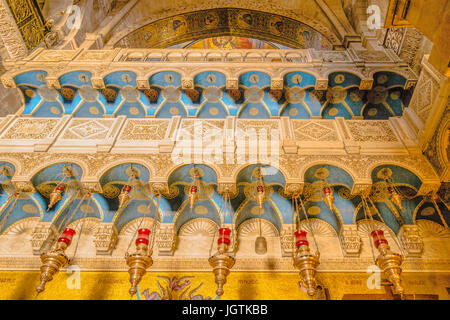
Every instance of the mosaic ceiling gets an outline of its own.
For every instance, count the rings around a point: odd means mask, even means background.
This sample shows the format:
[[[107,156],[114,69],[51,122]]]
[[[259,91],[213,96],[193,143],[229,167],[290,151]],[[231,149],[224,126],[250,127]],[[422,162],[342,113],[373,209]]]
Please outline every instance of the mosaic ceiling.
[[[232,36],[262,39],[294,48],[314,48],[320,50],[332,50],[332,43],[313,28],[300,22],[286,17],[258,11],[229,8],[220,8],[193,12],[162,19],[147,25],[126,36],[116,43],[115,47],[142,48],[162,48],[190,41],[221,36]]]
[[[315,90],[316,77],[303,71],[291,72],[284,75],[284,90],[271,90],[271,77],[265,73],[258,71],[242,73],[239,78],[239,89],[227,90],[225,74],[215,71],[198,73],[194,78],[194,89],[181,90],[181,75],[173,71],[158,72],[148,78],[150,89],[136,89],[136,74],[130,71],[114,72],[104,77],[105,89],[93,89],[91,81],[91,73],[87,71],[75,71],[62,75],[59,79],[61,89],[51,89],[46,86],[45,79],[46,71],[31,71],[16,76],[15,81],[25,98],[25,107],[23,113],[37,117],[60,117],[65,114],[70,114],[76,117],[96,117],[125,115],[132,118],[152,117],[169,118],[173,116],[207,118],[224,118],[231,115],[241,118],[266,119],[271,117],[282,116],[299,119],[344,117],[346,119],[386,119],[393,116],[401,116],[410,99],[411,91],[403,89],[407,79],[393,72],[379,72],[374,75],[374,84],[372,90],[359,90],[361,80],[358,76],[345,72],[334,72],[328,75],[329,85],[328,90]]]
[[[252,38],[231,36],[222,36],[218,37],[212,37],[200,40],[190,41],[171,46],[169,48],[204,49],[290,49],[290,47],[284,46],[280,44],[262,40]]]

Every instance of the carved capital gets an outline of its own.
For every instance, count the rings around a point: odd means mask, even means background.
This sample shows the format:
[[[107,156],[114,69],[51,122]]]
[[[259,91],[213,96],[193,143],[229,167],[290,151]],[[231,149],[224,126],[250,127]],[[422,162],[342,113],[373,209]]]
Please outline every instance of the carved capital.
[[[148,79],[142,78],[137,78],[137,88],[140,89],[150,89],[150,85]]]
[[[87,190],[91,193],[103,193],[102,187],[98,181],[82,181],[83,188]]]
[[[60,83],[58,78],[54,77],[47,76],[45,79],[47,84],[47,87],[53,89],[60,89],[61,87]]]
[[[158,231],[156,235],[156,244],[158,248],[158,252],[160,256],[172,256],[174,253],[176,247],[177,235],[175,227],[173,223],[162,223],[159,227]]]
[[[7,88],[16,88],[16,84],[13,77],[8,74],[5,74],[1,76],[1,81],[4,87]]]
[[[96,255],[110,255],[115,247],[117,242],[118,237],[118,233],[116,228],[113,223],[101,223],[96,230],[94,242],[96,249]]]
[[[232,198],[237,192],[237,188],[235,183],[219,183],[218,186],[218,193],[222,195],[224,195],[227,193],[229,193]]]
[[[421,257],[423,250],[424,245],[421,233],[419,227],[416,225],[403,225],[399,230],[398,237],[402,246],[407,257]]]
[[[226,82],[226,89],[238,89],[239,87],[239,83],[237,79],[227,79]]]
[[[12,183],[14,187],[15,190],[19,192],[26,193],[34,192],[36,191],[31,181],[12,181]]]
[[[283,79],[272,79],[271,82],[271,90],[283,90],[284,84],[284,83]]]
[[[56,227],[53,223],[49,222],[39,222],[34,229],[31,238],[31,242],[33,250],[33,255],[39,255],[43,252],[45,252],[49,250],[52,244],[56,238],[58,234]]]
[[[357,225],[343,225],[339,235],[340,242],[343,250],[344,256],[350,256],[352,257],[359,256],[361,248],[361,239],[357,229]]]
[[[371,90],[373,85],[374,81],[373,79],[362,79],[359,88],[361,90]]]
[[[91,80],[92,85],[94,89],[104,89],[105,87],[104,81],[103,78],[99,77],[92,77]]]
[[[183,79],[182,80],[182,88],[183,90],[188,89],[193,89],[194,87],[194,83],[193,79],[185,78]]]
[[[170,192],[169,187],[167,182],[149,182],[148,185],[152,193],[156,195],[156,194],[160,194],[165,195],[170,194]]]
[[[328,88],[328,79],[317,79],[315,85],[315,90],[327,90]]]
[[[372,183],[354,183],[351,192],[352,195],[360,195],[366,197],[367,197],[370,195],[372,188]]]
[[[404,89],[406,90],[412,88],[410,87],[415,87],[417,83],[417,79],[407,79],[406,84],[405,82]]]
[[[302,194],[304,186],[304,183],[287,183],[285,188],[284,192],[286,196],[290,197]]]

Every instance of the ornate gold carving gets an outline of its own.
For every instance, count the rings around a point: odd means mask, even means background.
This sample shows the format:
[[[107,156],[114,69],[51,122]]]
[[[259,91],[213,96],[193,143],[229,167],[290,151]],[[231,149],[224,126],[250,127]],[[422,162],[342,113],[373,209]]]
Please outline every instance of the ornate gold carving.
[[[53,130],[59,121],[59,119],[30,119],[18,118],[12,125],[1,137],[1,139],[8,139],[12,140],[19,139],[25,140],[27,139],[36,140],[46,138]]]
[[[359,90],[371,90],[373,85],[374,81],[373,79],[362,79],[359,88]]]
[[[184,90],[189,89],[193,89],[194,87],[194,83],[193,79],[182,79],[182,89]]]
[[[328,88],[328,79],[317,79],[315,85],[315,90],[327,90]]]
[[[328,121],[328,120],[315,121],[307,120],[296,120],[291,120],[293,124],[295,139],[301,141],[338,141],[339,137],[333,120]]]
[[[361,248],[361,239],[357,229],[357,225],[343,225],[341,229],[339,237],[343,250],[345,256],[351,256],[349,257],[359,256]]]
[[[398,235],[399,238],[407,257],[420,257],[422,254],[424,246],[421,233],[419,227],[416,225],[403,225],[400,229]]]
[[[96,231],[95,236],[94,242],[96,249],[97,255],[110,255],[116,245],[118,238],[118,233],[116,228],[114,224],[110,223],[100,223]]]
[[[237,79],[227,79],[226,82],[226,89],[233,90],[237,90],[239,87],[239,83]]]
[[[38,255],[42,252],[48,249],[58,233],[55,225],[49,222],[39,222],[34,229],[32,235],[31,242],[33,250],[33,254]]]
[[[172,256],[174,252],[176,246],[177,236],[174,224],[161,224],[157,234],[156,244],[157,244],[159,256]]]
[[[389,125],[386,121],[378,121],[374,120],[366,122],[361,122],[357,120],[350,120],[345,122],[346,123],[354,140],[360,142],[394,142],[398,140]]]
[[[17,59],[25,57],[27,55],[28,51],[22,36],[17,27],[16,22],[8,7],[6,0],[0,0],[0,36],[3,44],[7,50],[9,55],[13,59]]]

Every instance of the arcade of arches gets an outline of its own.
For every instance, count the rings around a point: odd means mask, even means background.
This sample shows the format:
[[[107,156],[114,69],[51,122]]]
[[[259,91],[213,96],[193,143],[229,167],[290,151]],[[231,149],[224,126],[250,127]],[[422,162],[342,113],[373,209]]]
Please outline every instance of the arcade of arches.
[[[0,299],[34,299],[37,290],[39,299],[130,299],[233,299],[450,299],[450,168],[449,45],[450,1],[426,1],[375,0],[253,1],[229,0],[225,6],[214,0],[133,1],[114,0],[0,0],[0,209]],[[367,7],[378,8],[381,25],[373,29]],[[374,270],[380,270],[381,284],[378,288],[368,280]]]

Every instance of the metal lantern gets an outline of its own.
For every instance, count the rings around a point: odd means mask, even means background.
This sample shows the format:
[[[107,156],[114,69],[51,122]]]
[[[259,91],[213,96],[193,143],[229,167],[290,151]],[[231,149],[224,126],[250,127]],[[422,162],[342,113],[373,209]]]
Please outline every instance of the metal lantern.
[[[230,237],[231,229],[227,228],[220,228],[219,231],[218,248],[218,252],[209,258],[209,263],[213,268],[213,272],[215,276],[215,281],[218,286],[216,292],[217,296],[221,296],[224,292],[223,287],[226,282],[228,274],[229,274],[231,269],[235,262],[235,259],[228,254],[228,248],[231,242]]]
[[[375,230],[371,232],[371,234],[375,246],[378,250],[380,254],[375,261],[377,266],[383,271],[388,279],[393,285],[393,292],[396,294],[403,295],[404,290],[401,284],[401,280],[400,276],[402,271],[401,266],[403,259],[404,258],[400,255],[392,252],[382,230]]]
[[[303,230],[299,230],[294,233],[296,238],[296,250],[294,256],[294,265],[299,271],[301,279],[303,285],[307,290],[307,294],[312,297],[316,295],[318,288],[316,277],[315,278],[317,268],[320,263],[319,260],[319,254],[315,255],[310,252],[309,243],[306,238],[307,232]]]
[[[43,253],[41,256],[42,265],[40,269],[41,270],[40,283],[36,288],[37,294],[42,293],[45,289],[45,284],[53,279],[53,277],[60,269],[69,264],[69,258],[66,256],[65,251],[70,245],[73,237],[76,233],[74,229],[69,228],[65,228],[61,236],[58,238],[56,248],[47,253]]]
[[[65,186],[62,184],[58,184],[51,193],[49,197],[50,201],[48,205],[47,211],[51,209],[54,205],[62,199],[62,193],[64,192]]]
[[[136,251],[132,254],[127,253],[125,257],[127,264],[129,267],[128,271],[130,276],[129,280],[131,284],[131,288],[129,290],[131,297],[137,292],[137,286],[146,272],[146,269],[150,267],[153,263],[151,256],[153,251],[149,247],[149,238],[151,231],[146,228],[142,228],[138,230],[138,235],[135,242],[136,246]]]

